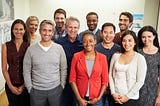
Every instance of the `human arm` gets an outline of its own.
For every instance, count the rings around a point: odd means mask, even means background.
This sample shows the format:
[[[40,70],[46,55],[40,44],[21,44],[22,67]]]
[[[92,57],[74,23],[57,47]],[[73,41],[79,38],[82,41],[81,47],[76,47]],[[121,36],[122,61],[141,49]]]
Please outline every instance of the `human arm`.
[[[72,82],[70,83],[73,91],[78,101],[80,106],[87,106],[88,103],[89,102],[84,99],[82,98],[81,97],[78,90],[77,86],[75,82]]]
[[[29,93],[30,93],[30,91],[32,87],[31,77],[32,63],[31,65],[32,61],[31,62],[32,58],[31,60],[31,54],[30,47],[29,47],[26,52],[24,57],[23,64],[23,74],[25,85]]]
[[[155,102],[155,106],[160,106],[160,65],[158,65],[158,69],[159,75],[158,74],[159,78],[159,83],[158,88],[158,92]]]
[[[127,94],[126,95],[129,99],[139,92],[140,88],[143,86],[146,74],[147,68],[146,61],[143,55],[142,55],[138,53],[136,53],[136,56],[134,56],[132,64],[129,65],[132,67],[130,67],[132,71],[130,74],[128,74],[128,77],[132,78],[133,80],[135,77],[135,81],[133,85],[131,86],[130,87],[130,88]],[[133,75],[131,76],[129,76],[129,75]],[[136,70],[135,72],[133,71]]]
[[[86,106],[87,105],[87,101],[81,97],[77,87],[76,80],[77,80],[76,67],[75,69],[76,65],[76,61],[77,61],[74,55],[73,57],[71,65],[71,69],[70,72],[69,81],[71,85],[73,91],[75,95],[78,102],[79,102],[80,106]]]
[[[115,85],[114,81],[115,75],[115,63],[119,57],[121,55],[119,53],[115,53],[112,57],[111,59],[109,73],[109,84],[111,92],[111,94],[114,99],[116,103],[122,104],[120,100],[118,99],[120,99],[120,95],[115,92]]]
[[[66,83],[67,73],[67,65],[66,56],[64,51],[62,47],[59,49],[61,50],[60,54],[61,52],[60,61],[60,74],[61,84],[62,88],[64,88]]]
[[[1,57],[2,61],[2,71],[4,78],[5,79],[7,84],[9,88],[12,92],[13,93],[17,95],[21,94],[21,92],[19,92],[18,88],[12,85],[10,78],[9,73],[7,69],[7,49],[6,44],[3,44],[2,47],[2,53]]]

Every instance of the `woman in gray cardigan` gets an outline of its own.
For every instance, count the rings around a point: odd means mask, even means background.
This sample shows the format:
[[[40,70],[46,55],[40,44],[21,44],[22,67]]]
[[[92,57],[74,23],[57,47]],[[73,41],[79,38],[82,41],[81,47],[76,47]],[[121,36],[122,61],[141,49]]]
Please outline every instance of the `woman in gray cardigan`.
[[[109,73],[109,81],[111,93],[115,101],[115,102],[114,106],[137,106],[139,105],[137,100],[139,97],[139,91],[142,86],[144,83],[147,68],[146,63],[144,56],[143,56],[137,52],[137,39],[136,34],[132,31],[128,30],[123,33],[121,43],[122,49],[121,53],[115,53],[112,58],[111,61]]]

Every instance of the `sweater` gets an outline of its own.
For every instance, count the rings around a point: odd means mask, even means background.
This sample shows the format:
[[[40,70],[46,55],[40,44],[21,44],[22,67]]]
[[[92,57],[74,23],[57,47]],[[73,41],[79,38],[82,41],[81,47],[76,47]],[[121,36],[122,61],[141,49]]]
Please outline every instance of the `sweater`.
[[[50,47],[48,51],[44,51],[40,46],[37,42],[37,44],[30,46],[26,52],[23,63],[23,72],[25,84],[29,92],[33,86],[34,89],[41,90],[49,90],[54,88],[61,84],[63,88],[64,86],[66,81],[67,71],[67,66],[66,57],[63,49],[60,44],[53,43],[51,47]]]

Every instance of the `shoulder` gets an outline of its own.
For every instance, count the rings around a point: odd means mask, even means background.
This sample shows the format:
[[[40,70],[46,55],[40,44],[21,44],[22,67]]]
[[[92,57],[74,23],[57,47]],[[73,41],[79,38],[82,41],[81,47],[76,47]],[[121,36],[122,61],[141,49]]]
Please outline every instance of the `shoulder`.
[[[145,58],[141,53],[135,52],[135,56],[138,60],[139,62],[144,61],[145,61]]]

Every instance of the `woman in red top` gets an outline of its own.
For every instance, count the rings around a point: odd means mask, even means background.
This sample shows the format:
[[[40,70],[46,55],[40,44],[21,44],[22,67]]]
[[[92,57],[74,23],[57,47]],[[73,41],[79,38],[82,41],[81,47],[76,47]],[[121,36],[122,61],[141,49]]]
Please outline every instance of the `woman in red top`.
[[[9,104],[9,106],[30,106],[29,97],[28,91],[27,90],[24,85],[24,81],[22,73],[23,73],[23,60],[26,50],[29,46],[28,39],[28,37],[26,33],[26,28],[25,24],[23,20],[17,19],[12,23],[11,30],[11,40],[2,45],[2,69],[3,75],[6,81],[5,88]]]
[[[84,50],[74,54],[74,56],[72,60],[70,76],[70,78],[69,80],[71,84],[71,86],[74,92],[79,105],[80,106],[102,106],[102,102],[101,98],[105,90],[108,85],[108,66],[105,55],[102,54],[96,51],[95,51],[94,47],[96,43],[95,35],[91,32],[89,31],[87,31],[83,33],[82,38],[84,49]]]

